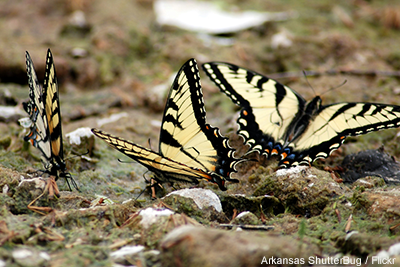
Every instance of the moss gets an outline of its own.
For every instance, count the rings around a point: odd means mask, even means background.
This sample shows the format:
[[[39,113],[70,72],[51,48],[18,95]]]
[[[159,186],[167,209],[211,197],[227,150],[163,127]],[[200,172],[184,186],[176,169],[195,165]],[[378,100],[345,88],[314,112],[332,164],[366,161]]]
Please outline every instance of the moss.
[[[226,217],[215,210],[214,207],[203,207],[201,210],[194,201],[194,200],[190,198],[177,195],[170,195],[163,198],[162,201],[170,207],[174,209],[175,212],[183,213],[201,223],[207,225],[213,221],[226,222]]]
[[[7,149],[11,144],[12,140],[10,136],[7,136],[1,139],[0,140],[0,145],[3,149]]]
[[[238,213],[245,211],[249,211],[253,213],[259,218],[262,214],[269,216],[283,212],[283,208],[278,199],[272,196],[264,196],[254,197],[242,195],[239,194],[235,195],[227,194],[218,192],[224,212],[229,217],[233,217],[234,209]]]
[[[338,237],[336,245],[340,248],[343,253],[349,253],[356,256],[361,257],[365,260],[366,256],[375,253],[381,249],[387,249],[392,242],[388,237],[381,237],[373,236],[369,234],[365,233],[353,233],[346,236]]]
[[[265,175],[262,173],[257,172],[253,175],[260,175],[262,182],[254,192],[254,195],[258,195],[273,194],[280,202],[284,209],[296,214],[302,214],[307,216],[307,214],[316,215],[320,214],[325,207],[336,198],[345,193],[347,189],[334,182],[330,176],[325,172],[319,171],[313,168],[307,168],[301,167],[297,170],[293,169],[293,174],[290,169],[286,174],[279,174]]]
[[[359,190],[355,190],[350,200],[354,206],[355,210],[355,211],[363,213],[365,213],[368,208],[372,205],[372,202],[368,199],[366,194],[363,194],[363,190],[359,188]]]

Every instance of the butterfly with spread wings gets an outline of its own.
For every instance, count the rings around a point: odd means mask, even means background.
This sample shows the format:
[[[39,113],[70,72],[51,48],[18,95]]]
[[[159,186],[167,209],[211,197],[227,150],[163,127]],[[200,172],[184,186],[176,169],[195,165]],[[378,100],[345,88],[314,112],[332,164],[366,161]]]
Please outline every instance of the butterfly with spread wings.
[[[31,57],[26,51],[26,61],[29,89],[29,101],[22,104],[26,112],[27,112],[32,123],[29,134],[23,138],[41,151],[41,157],[45,170],[50,176],[54,176],[56,180],[60,177],[65,178],[71,191],[69,180],[77,190],[78,188],[72,176],[66,170],[66,165],[63,156],[63,149],[62,136],[61,119],[58,89],[58,85],[56,75],[53,57],[49,48],[47,52],[44,86],[43,89],[40,87]],[[58,187],[54,190],[58,193]]]
[[[236,171],[235,167],[241,160],[234,157],[234,150],[228,145],[228,138],[221,136],[219,129],[206,123],[206,114],[197,63],[194,59],[190,59],[180,69],[171,87],[164,112],[160,135],[159,148],[159,153],[97,129],[92,129],[93,133],[108,143],[111,147],[116,149],[135,160],[146,167],[155,174],[154,179],[158,182],[186,182],[196,184],[201,180],[206,180],[217,184],[221,190],[226,190],[225,181],[238,182],[238,180],[230,178],[231,174]]]
[[[233,102],[241,107],[240,115],[237,121],[238,125],[238,134],[244,138],[244,143],[250,146],[249,153],[255,151],[268,156],[275,155],[281,155],[279,166],[288,167],[303,164],[310,164],[319,158],[327,158],[331,153],[342,145],[346,137],[359,135],[388,128],[400,127],[400,106],[372,103],[345,102],[326,105],[321,105],[321,98],[317,96],[307,103],[305,99],[292,89],[256,72],[227,63],[219,62],[210,62],[202,65],[203,69],[209,77]]]

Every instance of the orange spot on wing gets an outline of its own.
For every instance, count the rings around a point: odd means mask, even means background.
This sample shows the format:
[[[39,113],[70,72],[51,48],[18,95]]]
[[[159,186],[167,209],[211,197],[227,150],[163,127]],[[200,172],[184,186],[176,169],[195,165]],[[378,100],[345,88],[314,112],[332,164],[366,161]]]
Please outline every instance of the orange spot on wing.
[[[288,156],[287,153],[282,153],[281,155],[283,160],[285,158]]]
[[[271,152],[272,155],[277,154],[278,154],[278,151],[275,149],[274,148]]]
[[[243,115],[247,116],[248,114],[249,113],[245,110],[243,110]]]

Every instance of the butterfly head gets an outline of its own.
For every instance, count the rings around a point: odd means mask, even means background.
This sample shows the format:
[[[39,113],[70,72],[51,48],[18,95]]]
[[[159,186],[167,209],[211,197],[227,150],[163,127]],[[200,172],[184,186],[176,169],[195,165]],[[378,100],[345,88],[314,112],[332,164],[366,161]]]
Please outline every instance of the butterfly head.
[[[308,103],[306,108],[305,110],[305,114],[311,115],[316,114],[321,109],[322,101],[321,97],[320,96],[316,96],[313,100]]]

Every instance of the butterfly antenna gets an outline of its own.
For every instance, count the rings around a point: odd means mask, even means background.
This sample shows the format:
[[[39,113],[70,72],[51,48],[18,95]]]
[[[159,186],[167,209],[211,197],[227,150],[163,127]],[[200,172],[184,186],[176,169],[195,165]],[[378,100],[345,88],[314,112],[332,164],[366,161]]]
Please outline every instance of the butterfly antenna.
[[[304,70],[302,71],[307,83],[312,90],[314,94],[315,97],[316,95],[316,93],[314,89],[308,79],[307,72]]]
[[[151,145],[151,139],[149,137],[148,141],[148,145],[151,150],[152,150]]]
[[[339,88],[348,82],[346,81],[348,80],[344,80],[342,83],[335,87],[332,87],[327,90],[320,95],[322,95],[326,93],[337,89],[338,88]]]

